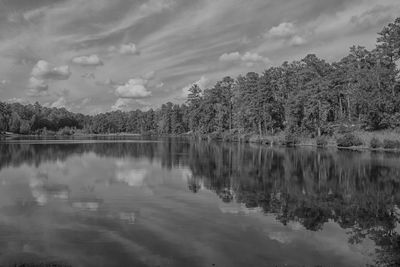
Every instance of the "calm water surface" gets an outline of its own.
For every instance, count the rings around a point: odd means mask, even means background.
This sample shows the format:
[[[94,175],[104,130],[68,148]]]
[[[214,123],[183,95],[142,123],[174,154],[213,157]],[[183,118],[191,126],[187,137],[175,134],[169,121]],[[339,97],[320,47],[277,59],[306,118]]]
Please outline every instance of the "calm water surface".
[[[268,148],[248,145],[193,142],[177,139],[155,140],[138,140],[18,141],[0,142],[0,267],[25,262],[61,262],[74,266],[319,266],[400,266],[400,158],[397,154],[368,153],[307,149]]]

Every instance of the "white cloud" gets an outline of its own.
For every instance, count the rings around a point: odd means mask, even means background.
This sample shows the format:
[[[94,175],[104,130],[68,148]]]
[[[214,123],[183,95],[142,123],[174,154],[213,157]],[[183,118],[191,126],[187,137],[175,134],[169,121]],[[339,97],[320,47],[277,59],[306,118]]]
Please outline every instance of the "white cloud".
[[[268,35],[274,37],[289,37],[293,36],[296,32],[294,24],[289,22],[283,22],[277,26],[273,27],[268,31]]]
[[[139,54],[139,50],[137,48],[136,44],[132,43],[126,43],[128,44],[123,44],[118,47],[114,46],[110,46],[107,50],[111,53],[118,53],[124,55],[135,55]]]
[[[270,60],[266,57],[264,57],[256,53],[246,52],[241,58],[242,61],[247,62],[259,62],[270,63]]]
[[[133,43],[128,43],[130,44],[125,44],[121,45],[120,50],[119,48],[119,53],[124,54],[137,54],[138,52],[136,45]]]
[[[293,36],[289,41],[289,44],[292,46],[300,46],[306,44],[307,42],[304,38],[298,35]]]
[[[296,27],[293,23],[289,22],[283,22],[277,26],[273,27],[266,33],[265,37],[268,38],[273,38],[282,40],[291,46],[299,46],[303,45],[307,43],[307,41],[304,36],[300,35],[298,27]]]
[[[131,99],[139,98],[143,98],[147,97],[151,95],[151,92],[147,90],[146,86],[148,82],[147,80],[141,78],[137,78],[135,79],[131,79],[125,84],[117,87],[115,92],[118,97],[121,98],[133,98]]]
[[[69,67],[69,66],[65,65],[57,67],[48,62],[44,60],[39,60],[36,65],[32,68],[31,76],[41,80],[68,80],[71,74]]]
[[[199,80],[192,83],[188,85],[183,88],[182,89],[182,97],[187,97],[189,94],[189,90],[194,84],[198,85],[200,89],[204,90],[208,84],[209,83],[209,79],[208,79],[204,76],[202,76]]]
[[[47,95],[47,92],[49,87],[46,81],[53,80],[67,80],[71,75],[70,71],[69,66],[65,65],[61,66],[56,66],[44,60],[39,60],[33,68],[31,72],[31,76],[29,80],[28,87],[29,89],[27,94],[34,97],[43,96]]]
[[[49,106],[52,108],[61,108],[66,107],[67,103],[66,99],[64,98],[66,97],[61,97],[59,98]]]
[[[270,64],[271,62],[269,58],[268,57],[264,57],[260,55],[257,53],[247,52],[242,55],[238,52],[232,52],[230,53],[225,53],[220,56],[219,60],[222,62],[226,62],[241,61],[246,64],[246,65],[251,67],[252,66],[256,63],[261,63]]]
[[[231,53],[226,53],[222,54],[219,58],[220,61],[227,61],[225,62],[240,60],[241,58],[241,56],[239,52],[233,52]]]
[[[39,79],[35,77],[31,77],[29,80],[28,89],[29,87],[28,95],[31,96],[40,96],[45,95],[47,94],[48,86],[44,80]]]
[[[122,98],[118,98],[116,102],[111,106],[111,110],[113,111],[120,110],[129,110],[131,107],[133,101],[131,100],[133,99]]]
[[[72,60],[73,63],[83,66],[99,66],[103,65],[103,62],[98,55],[94,54],[92,55],[86,56],[82,56],[74,57]]]

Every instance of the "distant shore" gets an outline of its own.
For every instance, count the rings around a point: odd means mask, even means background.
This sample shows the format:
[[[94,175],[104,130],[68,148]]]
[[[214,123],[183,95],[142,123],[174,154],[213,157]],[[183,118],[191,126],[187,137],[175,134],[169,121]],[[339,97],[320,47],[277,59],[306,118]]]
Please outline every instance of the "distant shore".
[[[92,133],[88,134],[82,133],[78,133],[70,135],[55,134],[39,135],[28,135],[16,134],[8,132],[4,133],[0,133],[0,138],[5,139],[12,139],[17,138],[22,139],[55,137],[58,138],[71,138],[78,137],[83,138],[106,137],[172,137],[184,137],[192,139],[211,141],[242,143],[249,143],[267,146],[305,147],[328,148],[335,148],[343,150],[364,151],[389,152],[400,152],[400,134],[392,132],[370,132],[359,131],[359,132],[349,133],[359,139],[359,145],[354,145],[348,144],[344,146],[339,145],[337,136],[311,138],[303,137],[293,137],[289,138],[283,134],[271,135],[241,134],[217,133],[209,134],[187,133],[172,135],[162,135],[131,133],[118,133],[96,134]],[[371,141],[374,137],[378,142],[377,147],[371,147]]]

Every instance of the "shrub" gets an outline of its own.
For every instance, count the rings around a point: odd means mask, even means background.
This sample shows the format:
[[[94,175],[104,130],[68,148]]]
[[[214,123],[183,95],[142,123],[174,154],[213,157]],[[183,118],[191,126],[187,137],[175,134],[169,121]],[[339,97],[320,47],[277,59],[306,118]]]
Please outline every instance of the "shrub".
[[[247,134],[244,134],[239,136],[239,141],[245,143],[249,143],[250,141],[251,135]]]
[[[267,138],[266,139],[265,137],[261,139],[261,144],[270,145],[273,143],[271,139]]]
[[[327,146],[328,142],[328,141],[325,137],[319,136],[321,137],[317,137],[316,142],[317,146],[319,147],[323,147]]]
[[[298,136],[297,138],[296,134],[292,133],[287,133],[284,138],[283,143],[283,145],[289,146],[293,146],[299,143]]]
[[[73,135],[73,133],[72,129],[68,128],[70,127],[65,127],[61,129],[58,131],[59,136],[60,135],[65,135],[63,136]]]
[[[378,148],[382,147],[382,143],[378,138],[374,137],[370,140],[370,147],[375,149]]]
[[[383,147],[386,149],[393,149],[400,148],[400,141],[396,140],[392,140],[386,139],[383,141]]]
[[[342,147],[346,147],[359,146],[363,144],[360,138],[351,133],[348,133],[337,139],[337,146]]]
[[[338,128],[337,126],[337,133],[342,134],[350,133],[352,130],[350,126],[343,124],[341,124],[341,126],[340,124]]]

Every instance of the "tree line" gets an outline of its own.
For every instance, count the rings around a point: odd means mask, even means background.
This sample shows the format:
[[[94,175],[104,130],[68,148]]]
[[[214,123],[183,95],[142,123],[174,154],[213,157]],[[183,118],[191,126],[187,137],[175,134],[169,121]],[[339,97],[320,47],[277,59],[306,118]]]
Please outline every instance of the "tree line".
[[[51,108],[44,107],[37,103],[28,105],[0,103],[0,131],[8,131],[21,134],[40,133],[47,131],[70,133],[72,129],[78,129],[88,133],[116,133],[125,132],[143,134],[178,134],[190,132],[202,134],[221,133],[225,132],[234,133],[268,135],[283,131],[309,136],[331,135],[339,126],[353,125],[366,130],[376,130],[400,127],[400,82],[398,65],[400,58],[400,17],[393,22],[389,24],[378,34],[377,43],[374,49],[369,50],[361,46],[351,46],[349,54],[337,62],[329,63],[313,54],[308,55],[299,61],[285,62],[280,66],[268,68],[262,73],[249,72],[236,78],[225,77],[210,88],[202,90],[196,83],[191,87],[186,102],[180,105],[169,102],[156,109],[145,111],[137,110],[128,112],[114,111],[91,116],[69,112],[65,109]]]

